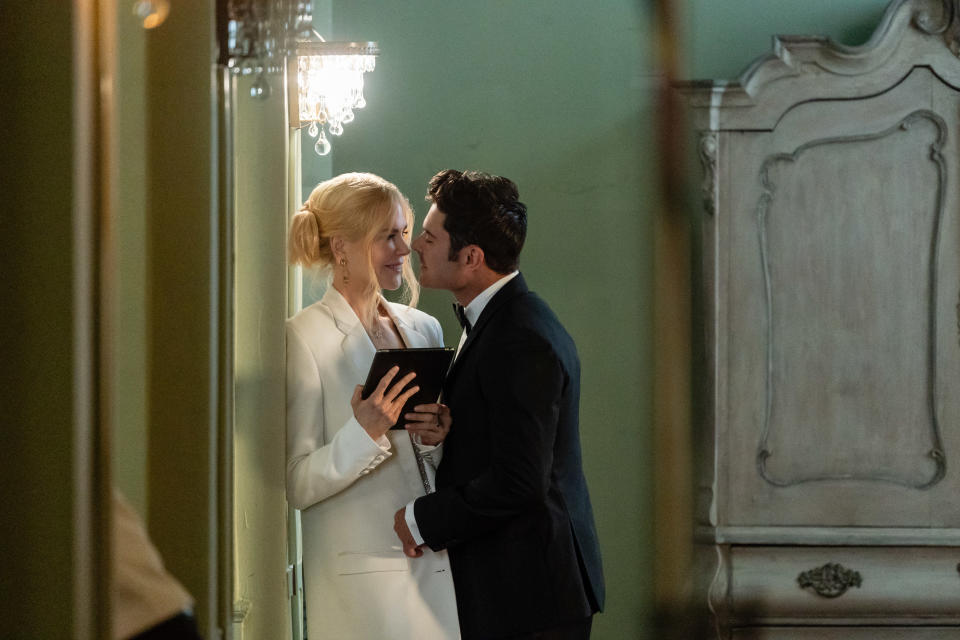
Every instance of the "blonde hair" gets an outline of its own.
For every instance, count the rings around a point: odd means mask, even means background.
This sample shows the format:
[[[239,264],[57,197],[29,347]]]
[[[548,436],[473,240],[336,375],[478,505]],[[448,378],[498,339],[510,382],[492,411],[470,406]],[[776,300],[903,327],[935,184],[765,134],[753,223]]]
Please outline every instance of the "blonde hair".
[[[369,251],[376,235],[391,224],[397,205],[402,210],[408,229],[412,232],[414,222],[413,211],[408,201],[394,184],[370,173],[345,173],[320,183],[313,190],[307,200],[291,220],[288,242],[289,259],[292,264],[299,264],[309,268],[332,269],[335,259],[330,243],[330,238],[340,236],[351,242],[359,242],[367,254],[368,289],[365,293],[371,298],[371,314],[376,314],[376,300],[381,292]],[[406,259],[402,268],[403,290],[400,297],[410,306],[415,306],[419,296],[419,287],[410,260]],[[365,319],[372,322],[373,317]]]

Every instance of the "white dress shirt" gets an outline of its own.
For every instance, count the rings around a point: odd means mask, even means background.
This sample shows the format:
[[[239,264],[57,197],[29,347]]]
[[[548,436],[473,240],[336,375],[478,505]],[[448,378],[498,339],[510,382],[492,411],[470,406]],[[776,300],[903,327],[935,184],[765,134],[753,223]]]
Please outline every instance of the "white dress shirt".
[[[464,313],[471,327],[475,326],[482,312],[492,298],[511,280],[518,275],[519,271],[515,271],[499,279],[479,294],[469,303],[464,308]],[[421,546],[424,542],[414,515],[414,500],[406,504],[405,519],[409,529],[416,543]],[[461,334],[455,358],[458,357],[467,337],[465,329]],[[431,490],[435,490],[434,472],[432,468],[428,473]]]

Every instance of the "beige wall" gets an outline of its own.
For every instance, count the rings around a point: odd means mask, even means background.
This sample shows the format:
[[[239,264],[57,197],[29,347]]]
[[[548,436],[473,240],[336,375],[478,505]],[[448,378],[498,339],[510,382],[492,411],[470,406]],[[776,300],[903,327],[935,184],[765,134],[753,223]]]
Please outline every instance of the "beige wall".
[[[286,286],[285,241],[287,198],[287,135],[280,77],[269,76],[273,91],[269,100],[254,100],[248,96],[253,77],[238,79],[234,102],[235,236],[236,260],[235,264],[234,443],[234,523],[235,559],[234,584],[235,640],[282,639],[290,635],[290,613],[285,570],[287,562],[285,479],[284,322],[286,315]]]
[[[116,130],[114,148],[114,181],[108,195],[112,203],[111,243],[113,248],[110,270],[114,287],[110,296],[113,347],[110,352],[112,373],[110,387],[112,446],[111,459],[114,482],[141,516],[146,516],[148,499],[146,481],[147,400],[145,380],[146,364],[146,212],[145,91],[144,80],[145,32],[125,2],[116,2],[114,6],[116,25],[116,74],[114,83]]]

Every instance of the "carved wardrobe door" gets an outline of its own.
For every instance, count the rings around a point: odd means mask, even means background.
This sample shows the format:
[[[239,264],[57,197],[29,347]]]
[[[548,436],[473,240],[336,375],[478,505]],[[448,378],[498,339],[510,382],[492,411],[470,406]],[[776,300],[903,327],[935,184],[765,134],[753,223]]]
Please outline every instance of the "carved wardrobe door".
[[[956,0],[900,0],[890,5],[876,34],[862,47],[844,47],[820,38],[777,38],[776,53],[760,59],[735,84],[695,83],[685,86],[699,132],[706,204],[702,235],[707,364],[704,369],[707,416],[701,436],[700,522],[702,598],[709,602],[720,638],[960,638],[960,302],[960,61],[957,57],[960,11]]]

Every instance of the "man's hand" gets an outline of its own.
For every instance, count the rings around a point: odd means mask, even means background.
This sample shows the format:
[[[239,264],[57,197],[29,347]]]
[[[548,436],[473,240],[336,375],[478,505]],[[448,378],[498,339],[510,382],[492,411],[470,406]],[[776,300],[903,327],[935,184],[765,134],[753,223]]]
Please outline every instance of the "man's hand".
[[[427,445],[438,445],[443,441],[449,432],[452,424],[452,419],[450,411],[446,405],[436,403],[414,406],[414,412],[403,414],[406,421],[405,427],[407,431],[418,438],[421,443]]]
[[[417,545],[407,525],[405,517],[405,507],[401,507],[395,515],[394,529],[403,545],[403,550],[406,556],[413,558],[421,557],[423,553],[422,547]]]

